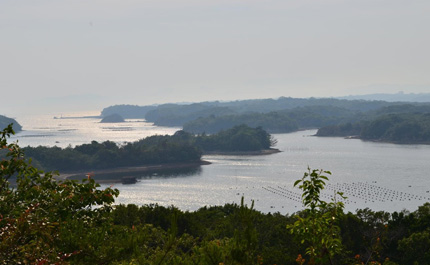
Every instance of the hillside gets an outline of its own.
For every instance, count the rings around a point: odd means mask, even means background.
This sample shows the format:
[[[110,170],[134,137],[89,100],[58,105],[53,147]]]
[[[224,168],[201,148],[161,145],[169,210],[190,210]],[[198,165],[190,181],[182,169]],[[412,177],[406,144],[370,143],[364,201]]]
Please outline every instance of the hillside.
[[[381,101],[345,100],[330,98],[299,98],[281,97],[277,99],[258,99],[223,102],[218,101],[187,104],[165,104],[157,106],[118,105],[105,108],[102,112],[103,117],[114,111],[126,118],[143,118],[159,126],[182,126],[187,131],[195,133],[215,133],[242,124],[254,127],[260,126],[271,133],[282,133],[295,131],[299,129],[314,128],[336,124],[347,121],[354,121],[356,114],[379,109],[383,107],[394,106],[401,104]]]
[[[422,112],[417,112],[411,111],[407,112],[403,111],[387,113],[382,111],[383,114],[378,114],[370,115],[360,121],[353,123],[343,123],[336,125],[322,127],[317,132],[316,136],[335,136],[348,137],[353,136],[364,140],[388,142],[404,144],[430,144],[430,110],[425,112],[423,107]],[[407,104],[404,109],[407,109]]]
[[[22,130],[22,126],[14,119],[1,115],[0,116],[0,129],[6,128],[9,124],[13,123],[13,128],[15,132],[18,132]]]

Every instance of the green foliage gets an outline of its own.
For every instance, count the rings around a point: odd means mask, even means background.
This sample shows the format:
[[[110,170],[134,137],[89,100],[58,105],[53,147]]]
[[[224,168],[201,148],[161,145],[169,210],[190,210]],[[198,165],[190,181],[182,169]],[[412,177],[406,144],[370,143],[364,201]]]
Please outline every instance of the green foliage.
[[[47,147],[41,146],[24,148],[27,156],[31,158],[45,170],[75,171],[105,169],[119,167],[141,166],[157,164],[178,163],[196,163],[200,162],[202,151],[259,151],[269,148],[277,142],[265,131],[260,127],[255,129],[242,125],[214,135],[206,135],[204,134],[196,136],[183,131],[177,131],[173,136],[165,135],[160,135],[150,136],[135,142],[125,144],[120,146],[111,141],[107,141],[100,143],[93,141],[89,144],[84,144],[73,147],[62,148],[56,147]]]
[[[362,116],[360,120],[355,122],[340,123],[340,124],[323,127],[318,130],[317,136],[358,136],[362,139],[367,140],[411,144],[418,143],[430,143],[430,105],[408,105],[402,105],[386,107],[376,111],[369,112]]]
[[[226,264],[259,264],[259,260],[263,259],[265,264],[285,264],[285,262],[296,249],[289,233],[285,230],[285,226],[289,221],[288,217],[280,214],[268,215],[259,212],[247,206],[242,200],[241,204],[227,204],[223,206],[204,207],[194,212],[183,212],[173,207],[166,207],[155,205],[148,205],[139,207],[131,205],[118,205],[113,212],[115,225],[140,226],[149,223],[166,231],[171,225],[169,221],[175,217],[177,224],[178,238],[185,236],[197,239],[195,246],[183,260],[190,260],[197,264],[218,264],[222,262]]]
[[[98,189],[99,185],[90,179],[82,183],[74,181],[56,181],[51,172],[43,172],[35,168],[25,160],[24,155],[20,147],[15,143],[7,144],[7,138],[14,132],[10,124],[0,135],[0,148],[8,150],[6,158],[0,162],[0,182],[1,186],[0,195],[0,260],[5,264],[21,264],[36,263],[41,264],[58,262],[59,264],[72,255],[77,255],[83,249],[69,249],[65,250],[60,247],[64,233],[75,233],[75,231],[64,229],[64,225],[73,222],[81,222],[90,226],[104,221],[111,209],[110,205],[114,202],[114,197],[118,196],[118,190],[108,189],[102,190]],[[16,185],[10,186],[9,180],[12,176],[16,177]],[[92,233],[86,227],[83,233]]]
[[[237,115],[226,115],[202,117],[184,124],[183,126],[185,131],[196,133],[216,133],[223,130],[226,130],[238,125],[245,124],[251,127],[263,127],[264,129],[273,133],[288,132],[296,131],[299,128],[296,121],[290,118],[286,115],[282,115],[276,112],[270,113],[249,113]]]
[[[399,241],[399,250],[403,255],[403,260],[404,264],[419,264],[426,265],[430,264],[430,229],[426,229],[428,230],[411,234],[410,236]]]
[[[302,128],[314,128],[346,122],[355,122],[360,116],[360,112],[372,111],[382,107],[399,105],[399,103],[392,103],[380,101],[347,100],[331,99],[321,99],[311,98],[307,99],[282,97],[278,99],[268,99],[246,100],[227,102],[205,102],[189,104],[165,104],[157,106],[142,106],[120,105],[109,107],[103,110],[102,115],[117,113],[126,118],[142,118],[145,114],[145,119],[157,125],[168,126],[183,126],[184,130],[195,133],[214,133],[231,128],[237,125],[246,124],[251,127],[262,127],[269,132],[273,133],[290,132]]]
[[[339,218],[343,213],[344,204],[340,202],[333,201],[328,203],[320,199],[320,194],[324,187],[328,177],[322,174],[332,174],[328,171],[318,170],[312,170],[308,167],[308,172],[305,173],[302,179],[296,181],[294,185],[299,187],[302,191],[302,197],[303,203],[306,208],[303,213],[303,216],[297,216],[297,221],[293,224],[286,227],[301,240],[301,244],[307,244],[306,253],[310,258],[309,264],[333,264],[332,258],[342,252],[342,243],[340,235],[340,227],[338,226]],[[338,192],[337,195],[342,196],[342,193]]]
[[[425,114],[417,113],[411,113],[409,114],[391,114],[377,118],[368,123],[363,129],[361,135],[362,139],[386,141],[402,143],[430,143],[430,113]]]
[[[256,253],[258,241],[257,231],[254,225],[254,213],[253,209],[254,205],[254,201],[249,209],[244,203],[244,196],[241,200],[241,205],[237,214],[237,218],[235,218],[238,222],[235,229],[233,239],[233,246],[231,250],[231,254],[232,258],[240,264],[256,264],[257,259],[257,255]]]
[[[389,238],[387,226],[390,219],[390,214],[386,212],[381,211],[375,212],[367,208],[358,210],[356,214],[357,218],[363,221],[360,227],[361,237],[362,241],[361,244],[364,248],[362,252],[361,251],[361,256],[366,258],[367,260],[371,260],[378,261],[382,262],[384,258],[383,249],[387,247],[391,239]]]
[[[90,178],[81,183],[69,180],[57,181],[52,173],[38,170],[24,157],[24,153],[16,143],[8,144],[7,137],[14,133],[11,126],[0,132],[0,148],[7,154],[0,163],[0,264],[183,264],[318,264],[370,264],[401,265],[428,264],[430,249],[430,204],[426,203],[411,213],[405,211],[398,213],[375,212],[368,209],[358,210],[356,214],[343,214],[343,204],[333,201],[328,203],[320,199],[320,195],[331,172],[310,169],[294,184],[303,190],[303,203],[307,209],[292,216],[275,213],[263,214],[244,204],[243,197],[240,205],[228,204],[221,206],[204,207],[194,212],[184,212],[172,206],[166,207],[155,205],[120,205],[111,207],[119,191],[110,188],[103,190]],[[82,147],[82,152],[98,154],[98,142]],[[187,141],[195,137],[184,132],[179,132],[172,137]],[[109,151],[119,147],[109,141],[105,146]],[[297,253],[305,253],[305,257],[297,257]],[[150,140],[156,142],[161,139],[156,137]],[[11,183],[12,176],[17,183]]]
[[[219,132],[219,133],[212,135],[205,135],[207,134],[198,135],[195,140],[195,144],[205,151],[258,151],[266,149],[270,149],[276,142],[269,133],[268,133],[260,127],[255,128],[251,128],[245,125],[240,125],[232,128],[228,130]]]
[[[93,141],[89,144],[79,145],[73,148],[45,147],[41,146],[24,148],[26,155],[41,164],[44,169],[49,170],[72,171],[103,169],[116,167],[139,166],[153,164],[192,162],[199,162],[201,157],[201,151],[190,142],[179,137],[164,135],[156,135],[147,137],[138,141],[120,146],[111,141],[107,141],[100,143]]]
[[[193,104],[185,105],[167,104],[161,105],[156,109],[148,112],[145,117],[147,121],[152,122],[156,125],[163,126],[181,126],[186,123],[193,120],[204,117],[207,117],[215,115],[230,115],[236,113],[227,107],[210,106],[210,105],[199,103],[195,103]]]

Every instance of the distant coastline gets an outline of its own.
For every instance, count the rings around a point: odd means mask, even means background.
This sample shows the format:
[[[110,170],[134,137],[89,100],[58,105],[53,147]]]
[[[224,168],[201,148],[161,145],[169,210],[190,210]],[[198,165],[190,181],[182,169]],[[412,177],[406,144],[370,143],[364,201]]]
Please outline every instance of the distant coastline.
[[[331,137],[349,139],[357,139],[365,142],[384,143],[394,144],[403,145],[430,145],[430,141],[404,141],[385,140],[383,139],[364,139],[362,138],[358,135],[345,136],[333,135],[322,135],[314,134],[313,137],[320,137],[327,138]]]

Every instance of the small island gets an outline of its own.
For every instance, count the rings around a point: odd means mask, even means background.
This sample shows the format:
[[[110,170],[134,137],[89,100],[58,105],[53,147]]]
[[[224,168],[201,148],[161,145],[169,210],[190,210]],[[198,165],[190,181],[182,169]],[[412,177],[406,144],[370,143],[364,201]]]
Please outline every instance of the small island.
[[[105,117],[99,122],[101,123],[120,123],[125,121],[123,117],[121,115],[114,113],[116,114],[112,114]]]
[[[207,135],[205,133],[195,136],[194,137],[194,144],[198,146],[202,150],[204,154],[219,154],[242,155],[261,155],[279,152],[279,150],[272,148],[277,142],[274,138],[261,127],[252,128],[244,124],[235,126],[230,129],[221,131],[215,134]],[[190,136],[191,134],[184,131],[179,131],[180,134]]]
[[[90,143],[67,148],[38,146],[24,148],[26,155],[39,167],[49,171],[58,170],[63,178],[75,178],[82,179],[90,172],[94,173],[96,181],[108,180],[117,181],[123,177],[135,174],[151,173],[162,172],[166,170],[172,171],[191,170],[211,163],[201,160],[203,154],[255,155],[264,155],[279,152],[279,150],[272,148],[277,142],[272,136],[260,127],[252,128],[245,125],[240,125],[228,130],[211,135],[202,134],[196,135],[181,130],[172,135],[158,135],[150,136],[135,142],[119,145],[111,140],[100,143],[94,140]]]

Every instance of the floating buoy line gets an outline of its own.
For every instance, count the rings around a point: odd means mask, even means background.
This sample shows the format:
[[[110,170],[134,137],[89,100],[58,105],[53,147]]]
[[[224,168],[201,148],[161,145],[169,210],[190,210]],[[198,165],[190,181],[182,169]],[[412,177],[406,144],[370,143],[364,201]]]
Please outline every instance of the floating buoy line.
[[[415,201],[430,202],[430,197],[421,195],[414,194],[409,192],[399,191],[376,185],[376,180],[371,183],[363,182],[341,183],[327,183],[324,190],[321,192],[320,197],[327,202],[333,201],[342,202],[346,205],[350,204],[385,203]],[[278,197],[281,197],[286,199],[297,206],[303,207],[301,190],[296,187],[275,185],[277,186],[263,186],[262,189]],[[340,197],[339,195],[334,196],[338,192],[342,192],[345,198]],[[243,193],[236,193],[242,195],[243,197]],[[270,206],[271,209],[276,207]],[[256,187],[252,187],[254,190]]]

